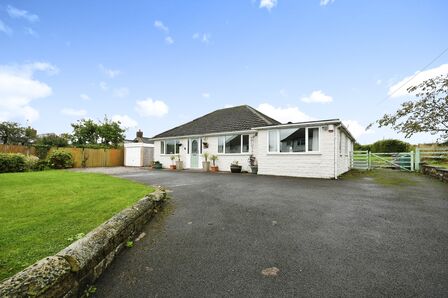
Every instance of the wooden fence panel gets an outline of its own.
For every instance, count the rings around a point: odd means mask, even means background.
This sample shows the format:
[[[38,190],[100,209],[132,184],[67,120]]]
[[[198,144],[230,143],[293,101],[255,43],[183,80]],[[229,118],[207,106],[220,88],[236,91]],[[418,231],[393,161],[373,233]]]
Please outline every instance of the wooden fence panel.
[[[107,167],[124,166],[124,148],[114,149],[102,149],[80,148],[74,148],[70,147],[58,148],[54,147],[49,150],[48,154],[55,150],[59,149],[72,154],[75,168],[88,167]],[[30,146],[12,145],[8,145],[0,144],[0,152],[5,153],[21,153],[27,155],[37,155],[34,147]]]
[[[0,152],[3,153],[21,153],[27,155],[36,155],[36,151],[34,147],[30,146],[14,145],[10,145],[0,144]]]
[[[107,167],[108,166],[112,166],[110,167],[119,166],[123,166],[124,164],[124,149],[107,149],[108,153]]]

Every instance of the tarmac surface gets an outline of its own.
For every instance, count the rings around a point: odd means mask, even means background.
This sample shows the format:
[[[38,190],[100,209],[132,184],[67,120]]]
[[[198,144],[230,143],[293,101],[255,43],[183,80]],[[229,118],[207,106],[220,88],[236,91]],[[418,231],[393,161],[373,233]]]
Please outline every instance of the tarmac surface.
[[[97,282],[96,297],[219,297],[364,296],[413,296],[440,297],[448,295],[448,185],[425,176],[403,173],[399,175],[413,182],[409,185],[383,185],[368,177],[361,177],[336,180],[309,179],[238,174],[161,171],[133,168],[102,168],[86,170],[106,173],[152,185],[162,185],[171,191],[172,199],[166,207],[144,230],[145,236],[118,256]]]

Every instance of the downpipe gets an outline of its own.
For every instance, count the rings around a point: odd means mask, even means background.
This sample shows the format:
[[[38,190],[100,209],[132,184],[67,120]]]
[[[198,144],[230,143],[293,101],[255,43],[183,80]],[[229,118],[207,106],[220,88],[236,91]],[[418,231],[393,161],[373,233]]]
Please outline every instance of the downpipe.
[[[337,125],[339,126],[336,126],[333,132],[334,136],[334,179],[337,180],[338,178],[337,171],[338,167],[337,154],[337,144],[338,146],[337,139],[337,132],[341,126],[341,124]]]

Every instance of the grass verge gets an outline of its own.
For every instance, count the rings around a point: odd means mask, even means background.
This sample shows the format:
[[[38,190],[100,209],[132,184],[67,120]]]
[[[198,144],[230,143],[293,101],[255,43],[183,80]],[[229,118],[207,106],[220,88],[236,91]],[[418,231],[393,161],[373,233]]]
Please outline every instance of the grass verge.
[[[130,206],[146,194],[153,192],[153,188],[123,179],[100,174],[80,173],[65,171],[46,171],[38,172],[0,174],[0,281],[12,275],[42,258],[57,252],[71,243],[77,234],[86,234],[113,215],[125,208]]]
[[[417,178],[415,179],[418,174],[414,173],[406,172],[398,170],[384,169],[377,169],[373,170],[366,171],[356,170],[351,170],[340,177],[340,179],[360,179],[365,178],[373,180],[375,183],[386,186],[410,186],[418,184]]]

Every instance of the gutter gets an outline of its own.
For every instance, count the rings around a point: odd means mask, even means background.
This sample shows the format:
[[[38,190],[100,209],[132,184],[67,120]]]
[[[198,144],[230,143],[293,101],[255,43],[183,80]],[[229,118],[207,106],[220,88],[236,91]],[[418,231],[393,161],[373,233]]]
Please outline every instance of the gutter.
[[[219,136],[237,134],[252,134],[256,133],[255,131],[251,129],[252,130],[236,131],[219,132],[202,134],[188,135],[176,136],[162,137],[158,137],[150,138],[150,140],[155,141],[161,140],[178,139],[192,138],[205,137]]]
[[[267,126],[257,127],[252,128],[252,130],[260,130],[273,129],[279,128],[300,127],[305,127],[315,125],[324,125],[337,124],[341,124],[341,121],[338,119],[330,119],[332,120],[315,121],[299,122],[295,123],[283,124]]]

